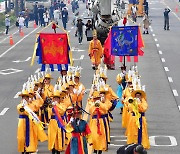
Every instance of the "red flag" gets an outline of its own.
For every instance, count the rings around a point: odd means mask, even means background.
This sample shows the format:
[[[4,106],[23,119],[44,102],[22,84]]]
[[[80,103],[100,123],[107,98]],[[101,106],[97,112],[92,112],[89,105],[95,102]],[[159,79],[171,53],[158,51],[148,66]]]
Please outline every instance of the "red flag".
[[[40,33],[40,39],[42,54],[42,64],[68,64],[69,60],[68,51],[68,41],[67,34],[65,33],[57,33],[59,34],[51,33]]]
[[[119,56],[119,61],[122,62],[123,62],[123,56]]]
[[[140,28],[138,28],[138,54],[139,56],[143,56],[144,54],[144,53],[141,48],[145,47],[144,46],[143,40],[142,37],[140,30]]]
[[[131,57],[130,56],[126,56],[127,58],[127,62],[131,62]]]
[[[111,55],[111,31],[110,31],[107,38],[104,43],[104,63],[106,64],[110,64],[108,65],[114,64],[115,58],[115,56]]]
[[[135,63],[138,62],[138,56],[134,56],[134,61]]]

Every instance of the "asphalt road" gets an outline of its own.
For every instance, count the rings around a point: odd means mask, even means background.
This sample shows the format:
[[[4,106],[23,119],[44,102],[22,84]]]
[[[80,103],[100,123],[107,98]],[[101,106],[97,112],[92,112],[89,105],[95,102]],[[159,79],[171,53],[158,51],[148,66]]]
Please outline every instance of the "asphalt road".
[[[151,144],[151,149],[147,152],[150,154],[180,154],[180,132],[179,134],[180,126],[179,120],[180,118],[179,108],[180,102],[178,94],[180,91],[180,85],[179,80],[180,72],[179,68],[180,64],[179,60],[180,56],[179,51],[180,33],[179,29],[180,25],[180,10],[176,11],[176,5],[179,8],[177,1],[173,0],[149,0],[150,13],[150,17],[152,20],[151,30],[149,35],[143,35],[144,41],[145,43],[144,56],[139,58],[139,62],[137,63],[141,77],[142,84],[146,85],[146,89],[149,107],[146,115],[148,122],[148,128]],[[17,92],[21,91],[23,84],[32,73],[33,75],[39,67],[37,63],[30,67],[30,61],[29,57],[32,57],[33,49],[36,33],[42,29],[41,27],[34,29],[33,27],[33,23],[31,23],[28,29],[24,29],[25,36],[23,38],[16,33],[17,29],[12,29],[9,33],[13,34],[14,46],[10,46],[8,36],[0,36],[0,118],[0,153],[5,154],[17,154],[17,145],[16,136],[18,117],[16,109],[20,99],[14,98]],[[73,52],[73,57],[75,59],[75,66],[79,65],[83,68],[81,81],[85,85],[86,89],[90,89],[91,83],[93,76],[93,72],[87,52],[89,46],[84,35],[83,45],[79,45],[76,37],[74,37],[75,32],[75,28],[69,21],[67,28],[69,32],[71,44],[71,47],[80,49]],[[121,128],[121,116],[118,109],[113,110],[114,120],[111,124],[111,144],[109,147],[109,151],[103,153],[111,154],[115,154],[119,146],[125,144],[124,129]],[[115,91],[117,87],[115,79],[120,70],[119,68],[120,64],[117,58],[116,63],[116,70],[108,71],[108,82]],[[170,31],[163,31],[163,9],[168,6],[172,9],[170,16]],[[47,149],[47,142],[39,145],[39,153],[43,154],[50,153]],[[86,12],[85,5],[80,2],[80,14],[82,18],[86,16]],[[86,94],[83,103],[84,108],[86,105],[86,100],[88,94]],[[53,76],[56,77],[60,74],[54,71]],[[74,15],[70,14],[70,22],[72,19]],[[128,67],[134,63],[127,63]],[[45,31],[52,31],[51,28]],[[68,12],[72,12],[70,8]]]

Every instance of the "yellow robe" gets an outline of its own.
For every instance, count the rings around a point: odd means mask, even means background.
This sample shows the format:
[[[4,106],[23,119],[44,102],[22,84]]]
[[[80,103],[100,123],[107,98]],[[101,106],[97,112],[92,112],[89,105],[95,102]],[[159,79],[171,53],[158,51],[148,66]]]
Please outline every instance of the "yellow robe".
[[[130,117],[128,110],[128,100],[130,96],[131,98],[131,91],[130,93],[128,86],[126,89],[125,87],[125,91],[124,89],[122,96],[122,99],[125,99],[121,102],[125,105],[123,106],[122,121],[122,126],[123,128],[127,128],[128,123],[129,119],[129,115]]]
[[[82,107],[82,100],[84,96],[84,93],[85,93],[85,88],[84,85],[80,82],[78,84],[75,84],[75,87],[74,87],[76,90],[79,90],[79,87],[82,86],[82,89],[79,95],[76,94],[76,101],[78,103],[78,106]],[[74,96],[74,99],[75,99],[75,96]],[[74,95],[75,95],[75,94]]]
[[[89,124],[91,131],[92,137],[93,149],[98,150],[106,151],[107,149],[107,145],[110,141],[110,132],[109,127],[108,118],[107,114],[110,107],[111,107],[111,103],[109,101],[104,103],[101,102],[99,108],[99,110],[101,114],[101,116],[105,116],[105,118],[99,118],[100,129],[101,135],[97,133],[98,129],[97,124],[97,118],[95,116],[97,115],[96,108],[94,104],[94,102],[89,102],[90,108],[91,117],[90,120]],[[103,123],[105,122],[106,124]]]
[[[129,120],[128,130],[127,139],[127,144],[136,143],[138,143],[138,126],[136,124],[136,118],[135,116],[131,116],[131,118]],[[150,144],[148,135],[147,126],[147,122],[145,116],[142,116],[142,141],[141,143],[145,149],[150,149]],[[144,100],[146,99],[142,99],[142,101],[138,103],[138,109],[140,113],[142,113],[146,112],[146,111],[148,107],[148,105],[146,101]],[[132,110],[131,108],[130,110]]]
[[[49,108],[48,111],[51,116],[51,118],[48,126],[48,149],[51,150],[54,148],[59,151],[64,151],[65,149],[65,133],[62,129],[58,127],[58,123],[57,123],[56,119],[52,118],[54,116],[55,116],[53,112],[52,113],[52,108]],[[58,104],[56,104],[58,111],[60,116],[63,116],[66,110],[66,106],[62,103]]]
[[[88,54],[90,55],[92,64],[99,65],[101,62],[101,58],[103,55],[103,49],[100,41],[98,39],[97,41],[91,40],[89,46]]]
[[[18,152],[24,152],[24,148],[26,151],[27,152],[36,152],[38,144],[38,139],[42,142],[48,139],[43,129],[39,129],[35,123],[30,119],[29,119],[28,114],[26,111],[21,112],[20,109],[21,107],[22,109],[22,103],[21,103],[17,106],[17,110],[20,117],[18,122],[17,136],[18,148]],[[36,100],[31,103],[27,104],[27,105],[31,110],[35,111],[39,110],[38,109],[41,105],[43,103],[42,100]],[[24,116],[28,118],[29,120],[29,146],[27,148],[26,143],[26,119],[21,117]]]
[[[52,97],[53,95],[54,89],[53,85],[49,84],[49,85],[46,84],[44,88],[44,94],[43,92],[44,97],[43,95],[44,99],[47,97]]]

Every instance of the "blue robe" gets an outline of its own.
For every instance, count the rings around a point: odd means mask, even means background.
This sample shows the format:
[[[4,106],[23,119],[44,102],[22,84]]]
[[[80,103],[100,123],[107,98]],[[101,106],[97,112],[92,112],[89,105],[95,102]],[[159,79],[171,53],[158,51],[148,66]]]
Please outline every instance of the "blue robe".
[[[118,85],[117,92],[117,96],[121,99],[122,98],[122,94],[123,90],[122,85]],[[123,106],[122,102],[120,101],[119,100],[116,106],[116,108],[122,108]]]

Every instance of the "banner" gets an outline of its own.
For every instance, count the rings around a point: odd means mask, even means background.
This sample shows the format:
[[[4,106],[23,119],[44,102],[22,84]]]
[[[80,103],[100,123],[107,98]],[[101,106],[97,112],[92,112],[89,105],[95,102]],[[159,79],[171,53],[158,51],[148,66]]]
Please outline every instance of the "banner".
[[[38,45],[37,48],[36,52],[36,56],[39,56],[39,63],[42,64],[68,64],[69,62],[69,48],[67,34],[65,33],[40,33],[39,37],[37,40]]]
[[[111,32],[111,54],[115,56],[138,56],[138,26],[125,26],[123,27],[112,27]]]

